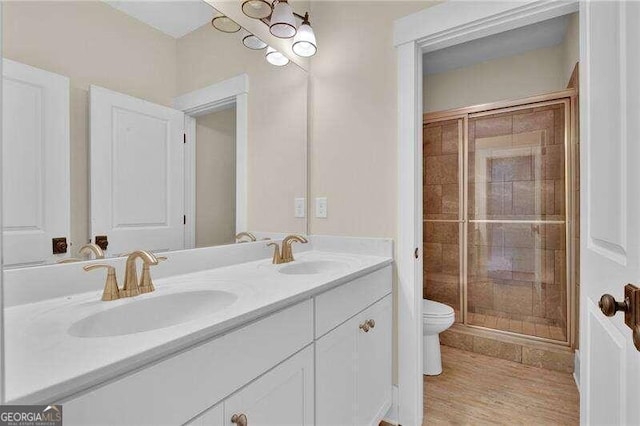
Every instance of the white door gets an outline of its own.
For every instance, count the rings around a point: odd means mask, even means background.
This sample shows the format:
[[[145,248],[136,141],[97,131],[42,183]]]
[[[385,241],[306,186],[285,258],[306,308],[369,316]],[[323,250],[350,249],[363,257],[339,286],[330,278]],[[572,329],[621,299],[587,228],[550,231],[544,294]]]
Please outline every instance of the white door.
[[[66,77],[3,58],[2,172],[3,176],[3,244],[4,266],[34,265],[52,262],[57,257],[66,257],[65,253],[54,255],[52,238],[69,238],[70,221],[69,140],[69,81]]]
[[[314,362],[313,347],[309,346],[230,397],[224,402],[225,424],[233,424],[233,416],[246,416],[246,425],[257,426],[312,426],[314,422]]]
[[[359,324],[365,324],[369,326],[368,331],[358,330],[357,337],[357,395],[356,399],[357,415],[356,425],[378,425],[387,412],[391,405],[392,376],[392,296],[388,295],[383,299],[364,311],[359,317]]]
[[[180,249],[184,248],[184,184],[183,140],[184,136],[184,114],[180,111],[95,86],[90,87],[90,120],[91,230],[92,237],[107,235],[108,239],[108,254],[115,255],[137,249],[160,251]]]
[[[580,3],[581,59],[580,79],[581,121],[581,297],[580,347],[581,423],[595,425],[640,424],[640,352],[634,346],[631,329],[625,326],[621,312],[609,319],[600,312],[598,302],[602,294],[608,293],[623,301],[623,286],[628,283],[640,284],[640,12],[640,2],[611,2],[593,1]]]

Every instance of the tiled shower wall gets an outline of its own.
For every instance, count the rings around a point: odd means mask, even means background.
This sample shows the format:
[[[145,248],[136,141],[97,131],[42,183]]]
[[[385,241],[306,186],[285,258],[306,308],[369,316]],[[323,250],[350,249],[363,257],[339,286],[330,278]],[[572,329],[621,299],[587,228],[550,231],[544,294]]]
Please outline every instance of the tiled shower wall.
[[[458,221],[460,214],[459,148],[460,124],[458,120],[428,124],[424,127],[423,148],[424,157],[423,180],[423,204],[424,218],[435,222],[425,222],[423,235],[424,249],[424,265],[425,271],[423,289],[424,297],[445,303],[453,307],[456,312],[456,321],[461,321],[460,307],[460,227]]]

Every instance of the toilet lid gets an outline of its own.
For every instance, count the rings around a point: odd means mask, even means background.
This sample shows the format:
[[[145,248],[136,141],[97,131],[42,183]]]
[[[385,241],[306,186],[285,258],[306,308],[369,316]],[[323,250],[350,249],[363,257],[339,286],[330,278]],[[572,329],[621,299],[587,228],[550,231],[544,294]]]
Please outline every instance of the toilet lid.
[[[434,301],[423,299],[423,316],[450,316],[454,314],[454,309],[448,305]]]

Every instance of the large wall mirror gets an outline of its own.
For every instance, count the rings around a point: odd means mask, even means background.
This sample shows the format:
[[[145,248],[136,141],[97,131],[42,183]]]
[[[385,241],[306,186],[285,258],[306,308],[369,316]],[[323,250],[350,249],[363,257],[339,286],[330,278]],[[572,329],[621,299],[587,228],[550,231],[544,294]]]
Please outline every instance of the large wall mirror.
[[[3,66],[3,251],[5,268],[26,267],[88,259],[95,256],[90,250],[80,250],[86,243],[98,243],[108,258],[139,248],[158,252],[235,243],[252,238],[239,233],[248,232],[260,239],[283,233],[306,233],[307,149],[307,72],[292,62],[280,67],[265,61],[266,49],[253,50],[242,45],[249,32],[229,21],[229,33],[214,28],[211,20],[219,14],[209,3],[197,1],[153,2],[85,1],[3,2],[2,20]]]

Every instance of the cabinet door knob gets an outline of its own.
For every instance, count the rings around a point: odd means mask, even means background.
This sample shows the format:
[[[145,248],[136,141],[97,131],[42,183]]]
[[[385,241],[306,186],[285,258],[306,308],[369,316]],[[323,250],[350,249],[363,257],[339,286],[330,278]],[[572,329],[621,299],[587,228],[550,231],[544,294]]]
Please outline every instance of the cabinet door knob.
[[[240,414],[234,414],[231,418],[231,422],[239,426],[247,426],[248,424],[248,420],[246,415],[242,413]]]
[[[370,324],[369,326],[368,321],[365,321],[365,322],[359,325],[359,328],[365,332],[365,333],[369,331],[370,327]]]
[[[369,319],[366,323],[370,326],[370,327],[372,330],[375,326],[375,321],[373,319]]]

